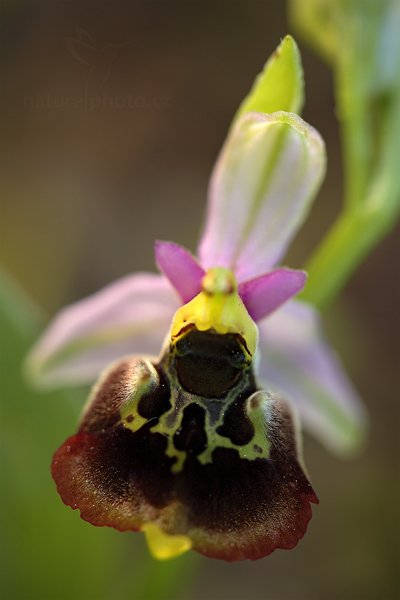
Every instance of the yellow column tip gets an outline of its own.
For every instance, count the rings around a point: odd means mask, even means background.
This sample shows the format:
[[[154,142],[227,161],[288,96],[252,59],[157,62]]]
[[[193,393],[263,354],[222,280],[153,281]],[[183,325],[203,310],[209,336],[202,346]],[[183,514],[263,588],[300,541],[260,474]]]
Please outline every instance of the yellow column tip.
[[[141,529],[145,535],[149,550],[153,557],[158,560],[166,560],[174,558],[190,550],[192,546],[192,542],[187,536],[181,535],[173,535],[165,533],[157,524],[149,522],[143,525]]]

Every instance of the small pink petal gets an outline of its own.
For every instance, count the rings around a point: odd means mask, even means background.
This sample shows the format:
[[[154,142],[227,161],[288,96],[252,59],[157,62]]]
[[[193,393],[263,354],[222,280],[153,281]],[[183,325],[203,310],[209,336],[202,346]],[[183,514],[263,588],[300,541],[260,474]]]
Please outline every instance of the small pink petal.
[[[155,241],[155,252],[156,262],[159,268],[180,295],[184,303],[189,301],[195,297],[201,290],[201,281],[205,272],[192,255],[183,247],[175,243],[166,241]]]
[[[280,268],[264,274],[256,278],[244,282],[239,285],[239,293],[251,317],[256,321],[258,321],[270,314],[285,302],[301,291],[305,284],[308,275],[303,271]]]

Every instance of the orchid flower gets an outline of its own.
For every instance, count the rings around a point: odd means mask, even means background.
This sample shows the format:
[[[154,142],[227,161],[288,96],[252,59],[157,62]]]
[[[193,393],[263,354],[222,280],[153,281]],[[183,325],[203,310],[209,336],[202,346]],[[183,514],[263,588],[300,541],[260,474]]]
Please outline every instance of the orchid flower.
[[[296,44],[288,35],[268,62],[238,112],[211,177],[207,216],[196,259],[188,250],[172,242],[155,242],[155,258],[161,274],[139,273],[125,277],[92,296],[60,311],[27,359],[30,374],[44,386],[92,382],[100,376],[84,410],[77,434],[67,439],[54,455],[52,473],[64,503],[81,511],[81,517],[95,525],[105,525],[121,530],[143,531],[155,557],[168,558],[191,548],[205,555],[227,560],[258,559],[278,548],[293,548],[304,534],[311,515],[310,503],[318,502],[302,464],[297,413],[303,426],[334,450],[345,453],[357,444],[363,428],[364,410],[333,351],[324,340],[318,315],[311,305],[292,299],[305,285],[306,273],[277,265],[305,219],[325,171],[325,147],[318,133],[298,116],[303,96],[301,64]]]

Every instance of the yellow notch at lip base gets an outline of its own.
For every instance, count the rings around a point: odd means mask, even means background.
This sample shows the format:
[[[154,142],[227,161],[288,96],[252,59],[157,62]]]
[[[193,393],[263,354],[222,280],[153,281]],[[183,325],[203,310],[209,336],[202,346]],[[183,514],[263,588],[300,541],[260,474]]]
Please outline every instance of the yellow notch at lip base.
[[[250,361],[256,350],[258,332],[257,327],[247,311],[238,293],[237,283],[233,274],[230,270],[220,267],[215,267],[207,271],[203,278],[201,292],[189,302],[178,309],[173,318],[171,329],[171,340],[173,345],[190,324],[195,326],[198,331],[214,330],[217,334],[240,334],[246,343]]]
[[[192,546],[191,540],[186,535],[173,535],[165,533],[157,524],[148,522],[144,524],[141,529],[145,535],[149,550],[153,557],[158,560],[168,560],[176,557],[190,550]]]

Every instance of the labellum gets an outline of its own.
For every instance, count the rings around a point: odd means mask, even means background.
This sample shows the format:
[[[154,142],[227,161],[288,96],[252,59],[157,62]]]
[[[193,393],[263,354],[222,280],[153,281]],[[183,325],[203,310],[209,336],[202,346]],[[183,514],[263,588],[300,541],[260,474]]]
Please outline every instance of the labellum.
[[[284,400],[260,388],[255,375],[255,360],[257,349],[257,327],[249,315],[239,295],[234,275],[228,269],[214,268],[205,273],[200,293],[176,312],[166,341],[159,358],[129,356],[113,364],[102,376],[96,385],[82,417],[78,432],[64,443],[54,455],[52,471],[60,493],[65,503],[80,510],[82,518],[95,525],[110,526],[122,531],[145,531],[151,551],[159,558],[169,558],[191,548],[207,556],[228,560],[255,559],[263,557],[277,548],[293,548],[304,534],[311,515],[310,502],[319,502],[304,472],[299,454],[296,426],[291,409]]]

